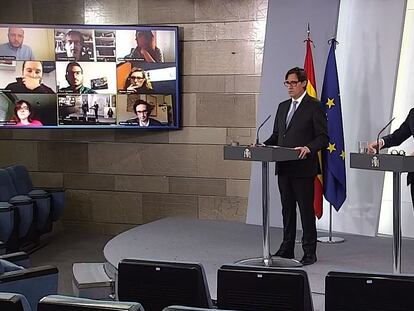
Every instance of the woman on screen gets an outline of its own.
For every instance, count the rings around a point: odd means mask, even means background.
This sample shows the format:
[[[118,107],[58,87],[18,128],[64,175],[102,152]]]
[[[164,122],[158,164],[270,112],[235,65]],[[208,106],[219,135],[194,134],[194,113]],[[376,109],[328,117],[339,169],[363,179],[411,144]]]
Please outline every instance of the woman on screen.
[[[21,100],[16,103],[14,110],[14,115],[13,119],[17,122],[15,126],[42,126],[43,124],[38,120],[36,120],[32,118],[33,114],[33,109],[30,103],[24,100]]]
[[[150,30],[140,31],[137,30],[135,39],[137,43],[137,46],[131,50],[130,54],[126,55],[125,58],[144,61],[150,63],[155,63],[164,62],[164,58],[162,52],[156,45],[154,34]]]
[[[129,93],[138,93],[142,91],[152,90],[153,88],[151,83],[145,72],[142,68],[138,68],[134,67],[133,69],[132,67],[130,74],[129,74],[124,87],[125,91]]]

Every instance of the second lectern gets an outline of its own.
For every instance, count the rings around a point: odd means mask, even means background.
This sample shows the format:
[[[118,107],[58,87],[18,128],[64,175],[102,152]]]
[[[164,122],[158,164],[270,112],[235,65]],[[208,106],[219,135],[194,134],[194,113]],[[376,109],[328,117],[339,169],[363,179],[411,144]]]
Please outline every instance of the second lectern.
[[[269,162],[299,160],[299,152],[291,148],[288,148],[276,146],[224,146],[224,160],[231,160],[258,161],[262,162],[262,208],[263,230],[263,257],[247,259],[239,261],[239,263],[263,266],[302,266],[301,263],[293,259],[288,259],[276,257],[271,258],[270,251],[270,247],[269,234],[270,228],[269,189]]]

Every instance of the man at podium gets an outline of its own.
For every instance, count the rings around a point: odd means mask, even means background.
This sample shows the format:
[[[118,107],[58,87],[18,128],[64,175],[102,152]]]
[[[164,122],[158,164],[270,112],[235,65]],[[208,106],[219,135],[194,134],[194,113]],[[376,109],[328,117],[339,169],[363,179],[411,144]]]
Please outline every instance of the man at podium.
[[[294,252],[296,232],[296,203],[299,207],[303,231],[302,244],[304,254],[301,260],[302,265],[310,265],[317,261],[316,253],[317,237],[314,208],[313,209],[314,189],[314,179],[318,172],[319,166],[317,152],[328,145],[327,122],[326,116],[319,101],[311,97],[306,93],[307,77],[306,72],[301,68],[295,67],[286,72],[284,84],[287,88],[290,99],[279,104],[275,118],[273,132],[270,138],[263,143],[267,145],[275,145],[294,148],[299,151],[299,161],[285,161],[276,163],[276,173],[278,177],[278,183],[282,206],[283,226],[283,240],[279,249],[274,255],[286,258],[294,258]]]
[[[414,108],[410,110],[408,115],[405,120],[400,126],[399,128],[392,133],[383,137],[377,141],[371,142],[368,146],[368,153],[375,154],[379,150],[383,148],[387,148],[400,145],[402,143],[410,137],[414,135]],[[414,172],[409,172],[407,175],[407,185],[411,185],[411,197],[414,204]]]

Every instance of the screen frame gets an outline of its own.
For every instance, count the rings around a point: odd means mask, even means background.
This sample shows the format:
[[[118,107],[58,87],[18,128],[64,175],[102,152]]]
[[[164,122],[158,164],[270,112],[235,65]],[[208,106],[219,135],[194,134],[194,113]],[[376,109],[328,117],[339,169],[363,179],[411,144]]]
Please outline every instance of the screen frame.
[[[24,130],[33,129],[51,129],[55,130],[78,129],[92,129],[96,130],[113,129],[129,130],[134,129],[141,131],[146,131],[159,130],[163,131],[178,130],[182,129],[182,102],[181,79],[181,62],[179,33],[179,26],[151,25],[130,25],[86,24],[45,24],[23,23],[0,23],[0,28],[23,28],[46,29],[51,29],[55,30],[60,29],[73,29],[77,30],[86,29],[94,31],[97,30],[141,30],[143,31],[148,30],[155,31],[160,30],[169,31],[173,31],[175,39],[174,45],[175,61],[175,93],[171,94],[176,102],[172,105],[174,112],[171,125],[153,126],[146,127],[134,125],[119,125],[120,121],[116,119],[116,124],[112,125],[59,125],[58,100],[59,93],[56,89],[56,100],[57,116],[58,120],[56,125],[28,126],[5,125],[0,125],[0,129],[20,129]],[[120,95],[127,95],[119,92],[117,88],[115,93],[107,94],[110,96],[116,95],[116,107],[117,107]],[[115,55],[116,59],[114,63],[116,67],[120,62],[118,56]],[[57,60],[55,55],[55,71],[57,62],[65,62],[62,60]],[[146,95],[168,95],[155,93],[147,93]],[[92,63],[110,63],[102,61],[99,62],[94,60]],[[20,93],[23,94],[31,94],[29,93]],[[0,93],[5,93],[0,90]]]

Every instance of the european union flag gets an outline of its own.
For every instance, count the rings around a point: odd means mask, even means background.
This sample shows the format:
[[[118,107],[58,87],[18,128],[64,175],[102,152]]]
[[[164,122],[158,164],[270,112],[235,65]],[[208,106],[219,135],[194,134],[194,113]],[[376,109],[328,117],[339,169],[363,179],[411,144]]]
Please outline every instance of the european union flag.
[[[337,42],[333,38],[327,61],[322,91],[321,101],[327,114],[328,131],[329,139],[329,146],[323,153],[323,167],[324,193],[325,199],[331,203],[338,211],[346,198],[346,184],[345,161],[345,153],[341,104],[337,68],[336,64],[335,49]]]

